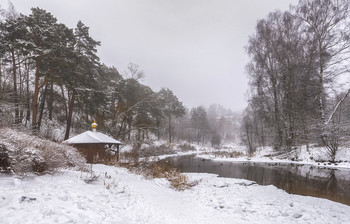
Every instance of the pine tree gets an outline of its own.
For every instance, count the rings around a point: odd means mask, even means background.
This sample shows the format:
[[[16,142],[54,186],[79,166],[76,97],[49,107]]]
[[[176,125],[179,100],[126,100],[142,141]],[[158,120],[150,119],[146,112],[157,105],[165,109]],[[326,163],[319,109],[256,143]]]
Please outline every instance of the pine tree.
[[[74,107],[76,100],[77,94],[79,97],[78,102],[80,102],[80,107],[86,110],[95,110],[91,107],[95,106],[94,104],[90,104],[87,109],[86,107],[90,101],[97,102],[99,100],[92,100],[92,98],[98,98],[101,96],[102,92],[97,91],[97,81],[99,74],[98,72],[99,58],[96,54],[97,50],[97,46],[99,46],[101,42],[96,41],[90,36],[89,32],[89,28],[79,21],[74,31],[75,41],[74,51],[75,51],[77,58],[76,65],[72,71],[72,75],[71,82],[67,87],[69,99],[68,100],[68,108],[67,106],[68,114],[66,117],[66,126],[65,139],[69,138],[70,129],[72,124],[72,119]]]
[[[185,113],[185,109],[181,102],[178,99],[173,93],[172,91],[166,88],[162,88],[158,93],[159,102],[163,112],[164,116],[167,117],[169,142],[171,143],[172,141],[172,128],[171,124],[172,116],[179,117],[184,115]]]
[[[19,125],[20,121],[19,103],[18,88],[18,82],[19,78],[18,75],[19,63],[18,59],[26,54],[24,48],[23,40],[25,40],[26,34],[26,29],[23,17],[16,17],[15,14],[11,14],[12,16],[5,20],[1,25],[1,39],[0,37],[1,45],[1,54],[5,61],[9,61],[12,65],[13,89],[12,96],[11,98],[14,103],[15,111],[15,116],[14,123]]]
[[[51,53],[52,49],[52,42],[55,38],[54,31],[57,21],[58,20],[49,13],[42,9],[38,8],[32,8],[32,13],[28,16],[25,17],[28,32],[27,35],[28,39],[27,49],[30,53],[35,65],[35,70],[34,93],[33,98],[32,123],[32,127],[34,130],[38,130],[38,125],[37,120],[39,100],[39,92],[46,84],[49,74],[49,70],[44,70],[43,65],[48,58]]]

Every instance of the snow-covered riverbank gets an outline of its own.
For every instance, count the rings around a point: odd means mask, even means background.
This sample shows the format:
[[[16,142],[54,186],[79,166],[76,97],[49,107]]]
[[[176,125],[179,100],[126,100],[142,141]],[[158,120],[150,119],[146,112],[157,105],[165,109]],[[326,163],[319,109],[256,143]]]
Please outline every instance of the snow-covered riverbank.
[[[26,179],[18,179],[12,176],[0,176],[0,223],[124,223],[261,223],[349,223],[350,206],[323,199],[293,195],[287,193],[272,186],[260,186],[250,181],[217,177],[211,174],[188,174],[190,180],[199,182],[193,188],[180,192],[170,188],[168,182],[163,179],[146,180],[142,176],[131,174],[123,168],[111,167],[103,165],[94,165],[93,170],[100,178],[94,182],[88,184],[83,180],[91,178],[88,174],[70,170],[63,170],[60,174],[40,176]]]
[[[344,147],[339,149],[336,156],[336,163],[329,163],[329,157],[325,148],[315,147],[310,147],[309,152],[305,147],[301,147],[291,152],[287,153],[282,153],[274,151],[271,147],[259,148],[257,150],[253,155],[247,155],[245,146],[234,146],[234,145],[224,149],[216,150],[210,150],[206,152],[198,152],[197,156],[205,159],[209,159],[219,161],[247,162],[248,161],[254,162],[271,163],[284,163],[307,164],[317,166],[333,168],[350,168],[350,149]],[[242,154],[234,158],[224,156],[216,155],[217,152],[237,152]]]

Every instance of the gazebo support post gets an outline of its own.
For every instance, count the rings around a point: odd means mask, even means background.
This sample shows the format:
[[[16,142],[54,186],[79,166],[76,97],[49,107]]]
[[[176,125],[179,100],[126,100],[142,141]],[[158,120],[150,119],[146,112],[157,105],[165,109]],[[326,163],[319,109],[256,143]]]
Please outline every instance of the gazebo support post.
[[[119,144],[117,144],[117,161],[119,161]]]

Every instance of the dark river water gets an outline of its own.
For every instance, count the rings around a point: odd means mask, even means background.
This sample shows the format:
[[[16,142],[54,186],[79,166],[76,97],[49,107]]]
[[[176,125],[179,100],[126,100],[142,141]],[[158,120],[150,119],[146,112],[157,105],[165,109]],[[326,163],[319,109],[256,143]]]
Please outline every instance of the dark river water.
[[[237,178],[251,180],[261,185],[273,185],[289,193],[323,198],[349,205],[350,205],[350,169],[333,169],[307,165],[301,165],[286,163],[277,163],[273,162],[269,163],[237,162],[221,162],[203,159],[193,156],[182,156],[165,159],[171,164],[180,170],[180,172],[205,173],[210,173],[217,174],[221,177]]]

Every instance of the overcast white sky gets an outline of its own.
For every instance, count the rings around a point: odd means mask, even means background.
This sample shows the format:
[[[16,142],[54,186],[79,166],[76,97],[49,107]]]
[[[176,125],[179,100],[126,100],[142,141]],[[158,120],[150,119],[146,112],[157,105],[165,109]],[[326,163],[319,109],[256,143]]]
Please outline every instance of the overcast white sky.
[[[187,107],[215,104],[219,104],[234,110],[243,110],[247,104],[245,95],[248,89],[248,80],[245,71],[245,66],[249,59],[244,48],[248,42],[248,37],[254,33],[257,20],[265,17],[268,13],[278,9],[283,10],[288,9],[290,4],[296,4],[299,0],[11,0],[17,11],[24,14],[30,14],[30,7],[40,7],[50,12],[62,23],[66,24],[69,28],[74,28],[79,20],[89,27],[91,36],[102,43],[97,52],[103,63],[117,68],[119,72],[125,71],[129,62],[139,65],[146,75],[143,83],[149,85],[157,92],[162,86],[171,89]],[[7,0],[0,0],[1,7],[7,8]]]

